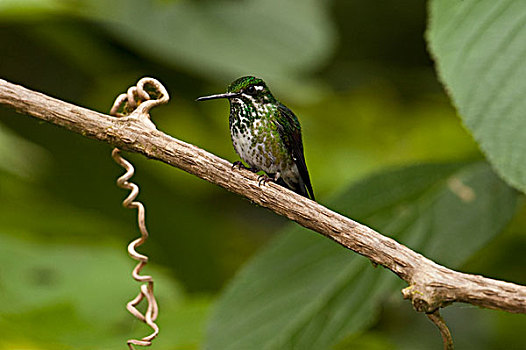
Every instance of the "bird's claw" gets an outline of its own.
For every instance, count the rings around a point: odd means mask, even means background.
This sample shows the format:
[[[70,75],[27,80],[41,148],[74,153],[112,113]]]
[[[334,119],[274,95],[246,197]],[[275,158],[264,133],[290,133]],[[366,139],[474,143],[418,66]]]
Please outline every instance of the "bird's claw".
[[[257,168],[253,167],[248,167],[244,165],[241,161],[235,161],[232,166],[232,170],[236,169],[237,167],[238,171],[240,169],[250,170],[249,171],[256,173],[259,171]]]
[[[235,161],[232,165],[232,170],[237,169],[235,168],[239,169],[243,168],[244,169],[250,169],[248,168],[240,161]]]
[[[268,175],[264,174],[258,176],[258,186],[264,185],[268,182],[270,181],[274,181],[274,179],[270,178]]]

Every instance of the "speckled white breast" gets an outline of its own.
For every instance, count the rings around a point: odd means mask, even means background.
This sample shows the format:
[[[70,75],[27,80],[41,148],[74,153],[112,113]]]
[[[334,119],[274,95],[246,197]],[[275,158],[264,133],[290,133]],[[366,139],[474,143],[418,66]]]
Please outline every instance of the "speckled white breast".
[[[278,164],[275,164],[275,158],[266,146],[267,137],[273,137],[270,135],[260,135],[258,132],[261,125],[264,121],[258,119],[253,122],[251,127],[245,129],[243,133],[235,129],[231,129],[232,140],[235,151],[248,165],[259,170],[262,170],[268,173],[274,173],[278,172]],[[249,123],[248,119],[241,122]]]

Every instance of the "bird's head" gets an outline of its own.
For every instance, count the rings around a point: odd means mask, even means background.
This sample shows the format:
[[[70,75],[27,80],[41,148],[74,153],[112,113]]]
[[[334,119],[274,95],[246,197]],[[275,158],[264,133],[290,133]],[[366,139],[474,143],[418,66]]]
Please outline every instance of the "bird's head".
[[[256,104],[275,103],[276,100],[271,93],[266,84],[262,79],[251,76],[244,76],[236,80],[229,85],[226,93],[201,97],[196,100],[201,101],[215,99],[226,98],[235,103],[237,101],[247,104]]]

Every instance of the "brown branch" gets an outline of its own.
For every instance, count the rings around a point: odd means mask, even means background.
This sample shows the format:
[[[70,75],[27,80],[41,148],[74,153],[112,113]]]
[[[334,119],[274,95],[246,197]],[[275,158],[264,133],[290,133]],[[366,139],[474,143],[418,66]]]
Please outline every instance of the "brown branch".
[[[254,202],[321,234],[389,269],[410,285],[402,291],[404,298],[411,300],[415,309],[422,312],[431,313],[454,302],[463,302],[482,307],[517,313],[526,313],[526,287],[520,285],[455,271],[439,265],[392,239],[382,235],[368,227],[332,211],[319,204],[272,183],[259,188],[256,174],[241,169],[233,171],[231,163],[195,146],[176,139],[156,129],[152,125],[132,116],[116,118],[67,103],[27,89],[0,79],[0,104],[10,106],[19,112],[47,121],[88,137],[99,140],[128,151],[140,153],[150,158],[164,162],[249,199]]]

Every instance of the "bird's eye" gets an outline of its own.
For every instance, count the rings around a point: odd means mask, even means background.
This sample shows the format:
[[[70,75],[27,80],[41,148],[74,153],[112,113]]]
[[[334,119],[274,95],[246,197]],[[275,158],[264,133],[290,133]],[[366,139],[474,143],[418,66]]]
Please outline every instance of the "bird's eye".
[[[249,86],[248,88],[247,86],[246,93],[247,93],[252,95],[256,93],[256,90],[254,86]]]

